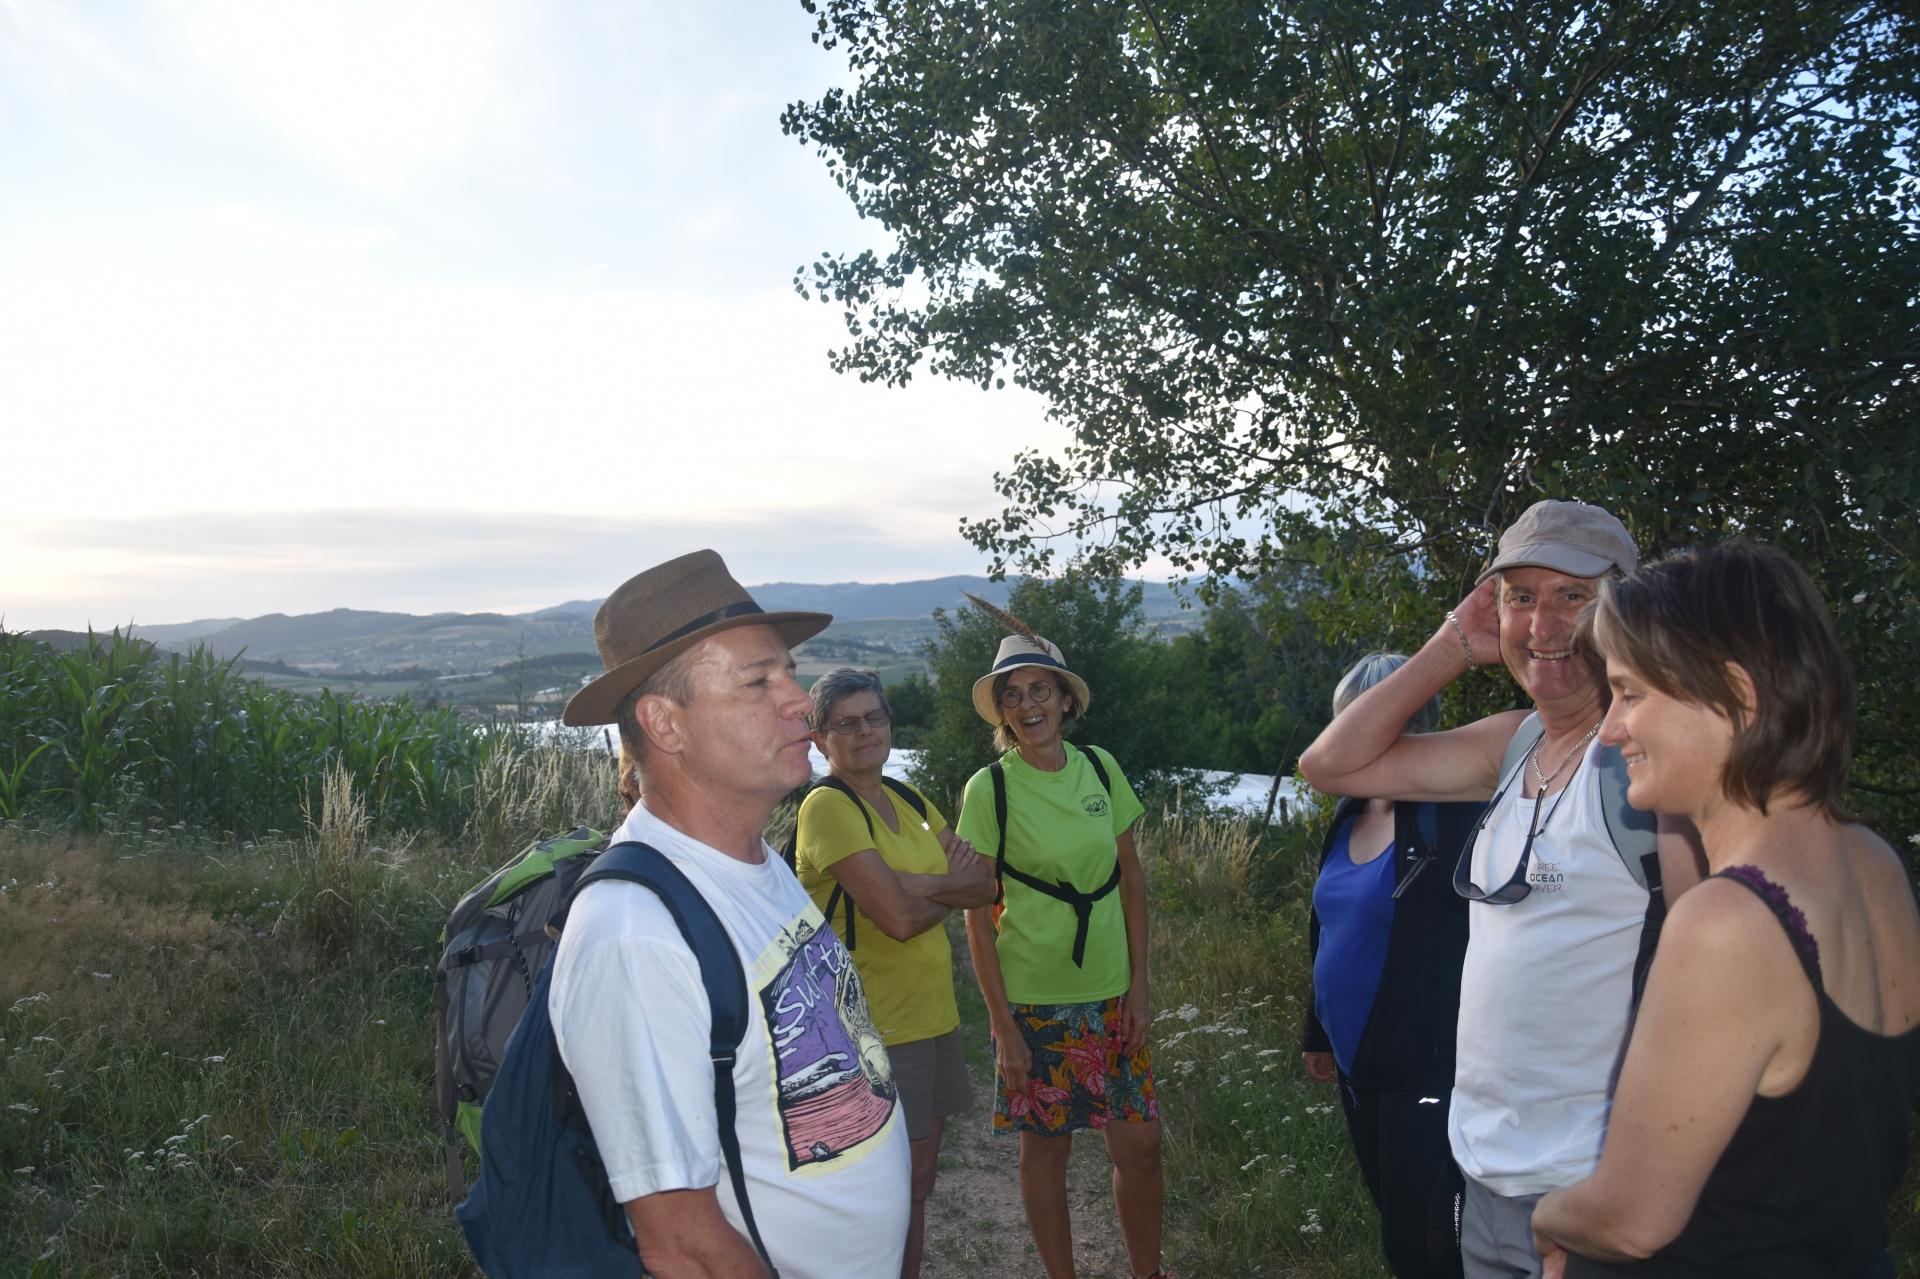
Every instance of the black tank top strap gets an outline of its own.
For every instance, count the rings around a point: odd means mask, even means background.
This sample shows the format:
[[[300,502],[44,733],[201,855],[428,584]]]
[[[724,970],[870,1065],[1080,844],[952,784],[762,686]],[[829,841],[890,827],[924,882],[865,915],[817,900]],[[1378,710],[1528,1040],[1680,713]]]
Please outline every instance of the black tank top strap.
[[[1786,890],[1771,880],[1757,867],[1750,865],[1737,865],[1717,873],[1714,877],[1740,883],[1756,895],[1768,908],[1780,923],[1816,992],[1825,993],[1820,970],[1818,945],[1808,929],[1803,911],[1792,904]]]

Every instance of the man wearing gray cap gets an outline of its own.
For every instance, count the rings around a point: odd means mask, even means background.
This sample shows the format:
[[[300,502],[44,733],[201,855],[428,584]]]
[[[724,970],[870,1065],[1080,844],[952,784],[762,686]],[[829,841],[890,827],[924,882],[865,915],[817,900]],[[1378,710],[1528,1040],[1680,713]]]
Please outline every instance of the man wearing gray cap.
[[[764,1275],[769,1265],[785,1279],[896,1279],[908,1221],[909,1149],[888,1061],[849,954],[761,831],[775,804],[810,778],[807,692],[797,683],[789,649],[825,628],[826,614],[761,611],[712,551],[699,551],[643,572],[612,592],[594,620],[605,673],[571,699],[563,718],[573,725],[616,724],[643,793],[613,841],[639,841],[660,851],[708,902],[739,957],[746,979],[747,1028],[731,1066],[744,1197],[725,1176],[709,1038],[712,1016],[696,959],[661,897],[639,885],[604,881],[579,895],[555,954],[549,1009],[560,1055],[572,1076],[616,1199],[624,1206],[649,1273],[663,1277]]]
[[[1661,829],[1655,851],[1654,820],[1625,804],[1625,768],[1617,750],[1595,742],[1610,696],[1599,670],[1572,647],[1576,626],[1603,576],[1633,569],[1638,554],[1624,526],[1612,514],[1581,502],[1539,501],[1502,534],[1496,558],[1414,658],[1347,707],[1300,758],[1301,773],[1318,789],[1335,795],[1420,801],[1493,801],[1457,867],[1436,867],[1474,904],[1462,977],[1450,1141],[1468,1186],[1460,1221],[1465,1274],[1488,1279],[1540,1275],[1529,1224],[1532,1206],[1545,1192],[1579,1181],[1593,1171],[1604,1135],[1611,1080],[1627,1028],[1634,976],[1669,898],[1699,877],[1686,837]],[[1420,707],[1472,667],[1502,661],[1536,709],[1502,712],[1449,732],[1405,733],[1405,726]]]

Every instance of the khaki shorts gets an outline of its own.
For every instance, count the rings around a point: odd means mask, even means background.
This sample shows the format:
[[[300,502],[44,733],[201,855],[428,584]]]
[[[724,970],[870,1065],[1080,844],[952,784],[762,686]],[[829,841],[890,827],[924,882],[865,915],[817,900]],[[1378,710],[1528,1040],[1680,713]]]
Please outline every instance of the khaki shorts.
[[[960,1033],[957,1029],[941,1035],[887,1048],[911,1142],[930,1136],[933,1118],[963,1113],[970,1108],[971,1099]]]

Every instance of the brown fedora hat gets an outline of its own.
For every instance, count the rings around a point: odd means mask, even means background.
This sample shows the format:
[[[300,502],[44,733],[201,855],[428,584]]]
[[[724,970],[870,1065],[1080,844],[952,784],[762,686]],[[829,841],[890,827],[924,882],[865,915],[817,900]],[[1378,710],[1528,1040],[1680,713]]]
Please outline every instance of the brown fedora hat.
[[[764,612],[730,574],[720,556],[710,548],[684,555],[635,575],[608,596],[596,614],[593,631],[606,673],[578,691],[569,701],[562,716],[568,726],[613,724],[620,700],[671,659],[717,631],[748,625],[771,625],[790,649],[823,630],[833,621],[829,614],[809,612]]]

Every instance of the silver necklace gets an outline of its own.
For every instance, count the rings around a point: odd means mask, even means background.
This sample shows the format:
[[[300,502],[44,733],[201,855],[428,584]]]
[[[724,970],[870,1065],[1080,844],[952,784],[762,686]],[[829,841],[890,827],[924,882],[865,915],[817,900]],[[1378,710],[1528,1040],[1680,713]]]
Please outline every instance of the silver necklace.
[[[1544,734],[1529,757],[1539,791],[1543,793],[1560,775],[1571,761],[1580,755],[1597,734],[1605,717],[1597,721],[1566,754],[1551,773],[1543,772],[1539,758],[1539,747],[1544,744]]]

